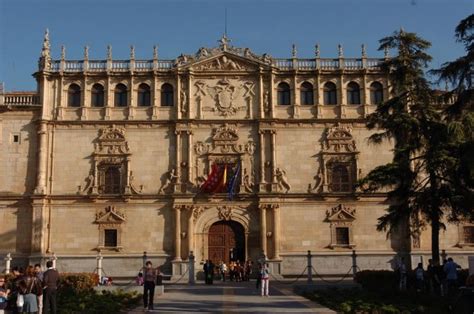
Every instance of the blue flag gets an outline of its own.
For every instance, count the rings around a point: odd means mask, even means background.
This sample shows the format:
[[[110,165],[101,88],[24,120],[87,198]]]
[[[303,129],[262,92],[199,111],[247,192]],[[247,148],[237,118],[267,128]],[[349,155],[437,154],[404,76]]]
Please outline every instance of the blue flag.
[[[238,165],[234,173],[229,182],[228,187],[228,196],[229,200],[232,200],[234,196],[236,182],[239,180],[237,180],[240,170],[240,165]]]

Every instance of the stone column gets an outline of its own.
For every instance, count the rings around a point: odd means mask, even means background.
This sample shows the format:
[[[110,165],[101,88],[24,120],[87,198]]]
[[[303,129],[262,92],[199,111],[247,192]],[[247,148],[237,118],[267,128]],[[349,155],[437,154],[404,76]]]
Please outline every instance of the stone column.
[[[41,121],[38,130],[39,143],[38,152],[38,170],[35,194],[46,194],[46,189],[47,155],[47,125],[46,121]]]
[[[270,131],[271,137],[271,141],[272,159],[271,173],[272,177],[271,182],[276,184],[276,180],[275,175],[274,177],[277,162],[276,155],[276,130],[272,130]],[[273,186],[272,189],[273,191]]]
[[[188,109],[188,118],[191,119],[195,118],[194,105],[193,107],[192,100],[192,88],[193,74],[195,74],[191,71],[189,71],[188,82],[187,87],[188,91],[187,100],[188,100],[186,105],[188,106],[187,111]]]
[[[88,118],[88,111],[90,107],[90,92],[87,85],[87,75],[84,69],[84,73],[83,82],[82,80],[83,85],[81,97],[82,104],[81,107],[81,113],[80,120],[87,120]]]
[[[260,181],[259,183],[260,191],[265,191],[266,189],[265,184],[266,186],[265,173],[265,149],[264,144],[265,130],[259,130],[260,153]]]
[[[154,120],[158,119],[158,112],[160,97],[161,95],[158,88],[158,83],[156,73],[154,73],[153,84],[153,90],[152,109],[152,120]],[[154,64],[157,63],[157,60],[154,60]]]
[[[298,92],[298,84],[297,82],[296,71],[293,75],[292,81],[293,89],[293,114],[292,118],[298,118],[299,116],[300,104],[301,102],[300,95]],[[296,62],[296,60],[294,60],[293,63],[294,65]]]
[[[266,232],[267,234],[266,227],[266,205],[260,205],[260,234],[262,251],[263,251],[266,256],[267,246],[267,241]]]
[[[131,71],[130,84],[129,91],[129,95],[128,112],[127,119],[129,120],[133,120],[135,117],[136,105],[137,105],[135,96],[134,79],[134,75],[132,69]]]
[[[187,230],[188,236],[188,251],[192,252],[193,250],[194,252],[194,227],[193,214],[194,206],[190,206],[188,209],[188,232]]]
[[[104,116],[104,120],[110,120],[111,118],[112,108],[114,105],[114,87],[111,83],[111,79],[109,75],[109,72],[107,72],[107,80],[106,89],[105,94],[106,92],[105,106],[104,110],[105,110]],[[111,65],[111,60],[110,62],[110,67]],[[109,65],[109,60],[108,63]]]
[[[192,165],[192,161],[193,155],[192,157],[193,139],[193,132],[190,130],[187,131],[188,137],[188,151],[187,149],[188,155],[188,159],[187,163],[188,169],[187,168],[188,174],[187,172],[188,177],[187,180],[190,185],[192,184],[193,180]],[[190,187],[191,188],[193,186],[190,186]]]
[[[270,95],[269,99],[270,103],[270,118],[274,118],[275,116],[275,105],[274,107],[275,101],[275,92],[274,79],[275,75],[273,71],[271,72],[270,81]]]
[[[274,249],[274,253],[273,258],[277,260],[280,259],[280,210],[279,205],[274,205],[272,206],[273,212],[273,231]]]
[[[176,187],[178,187],[178,192],[181,192],[181,188],[180,190],[181,184],[181,133],[180,129],[175,131],[176,137],[176,166],[175,164],[177,179],[175,186],[173,188],[173,192],[176,191]]]
[[[176,111],[176,117],[177,119],[181,119],[182,117],[180,105],[181,103],[181,95],[180,97],[181,89],[181,78],[179,74],[179,72],[176,76],[176,84],[174,102],[175,100],[175,105],[174,107]]]
[[[259,114],[260,118],[262,119],[265,117],[264,104],[264,95],[263,84],[262,69],[260,66],[259,70],[258,81],[259,99],[258,97],[259,110]]]
[[[175,254],[174,261],[181,261],[181,207],[179,206],[174,206],[175,216]]]

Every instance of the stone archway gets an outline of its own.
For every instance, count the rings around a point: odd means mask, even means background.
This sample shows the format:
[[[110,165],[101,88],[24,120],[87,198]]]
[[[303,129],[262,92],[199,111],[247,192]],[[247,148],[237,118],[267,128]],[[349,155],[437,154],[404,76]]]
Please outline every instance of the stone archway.
[[[211,225],[208,234],[208,258],[215,263],[223,261],[228,264],[232,261],[245,261],[246,258],[245,253],[245,245],[246,247],[245,238],[245,231],[242,225],[238,222],[228,220],[230,221],[218,221]]]

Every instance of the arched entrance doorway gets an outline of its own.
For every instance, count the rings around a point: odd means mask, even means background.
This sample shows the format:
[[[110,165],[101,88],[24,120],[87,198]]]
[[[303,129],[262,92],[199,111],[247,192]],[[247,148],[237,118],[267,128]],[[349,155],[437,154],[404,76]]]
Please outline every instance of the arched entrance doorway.
[[[235,260],[245,261],[245,231],[243,227],[240,223],[233,221],[220,221],[215,223],[210,227],[208,235],[208,257],[216,264],[223,260],[227,265],[231,260]]]

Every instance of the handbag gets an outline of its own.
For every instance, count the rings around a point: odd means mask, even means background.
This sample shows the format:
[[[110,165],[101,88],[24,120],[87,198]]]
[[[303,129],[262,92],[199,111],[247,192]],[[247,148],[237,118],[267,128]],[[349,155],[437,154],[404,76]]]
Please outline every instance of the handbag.
[[[22,308],[24,304],[24,296],[22,294],[18,294],[17,297],[16,303],[17,307]]]

